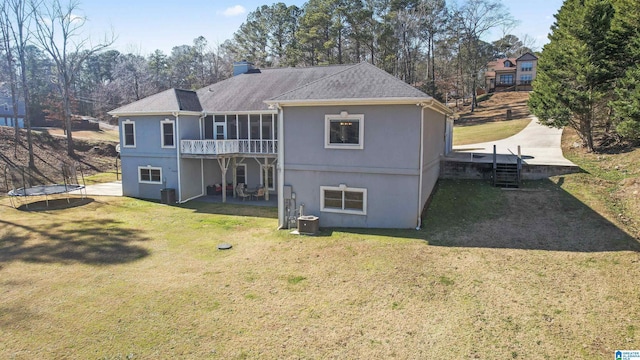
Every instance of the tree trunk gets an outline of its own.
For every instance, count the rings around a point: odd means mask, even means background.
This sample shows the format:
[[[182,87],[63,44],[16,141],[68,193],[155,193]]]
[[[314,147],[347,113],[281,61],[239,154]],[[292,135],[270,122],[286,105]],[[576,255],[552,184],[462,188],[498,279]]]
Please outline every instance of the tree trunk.
[[[338,34],[338,64],[343,64],[342,53],[342,33],[339,29]]]
[[[64,119],[66,131],[67,143],[67,152],[69,156],[74,157],[75,155],[74,151],[74,147],[72,135],[71,110],[70,109],[70,86],[69,82],[65,79],[63,84],[64,88],[63,104],[64,108]]]
[[[23,85],[23,92],[25,107],[24,119],[24,123],[27,133],[27,137],[29,160],[29,168],[35,168],[34,156],[33,149],[33,145],[31,129],[31,116],[29,108],[30,100],[30,95],[27,83],[26,74],[26,70],[23,65],[22,65],[22,72],[21,77]],[[24,64],[24,60],[22,60],[21,64]]]
[[[429,47],[430,45],[431,65],[431,86],[432,92],[431,96],[434,97],[436,96],[436,90],[435,69],[435,51],[434,40],[433,35],[430,35],[430,39],[429,40],[430,42]]]
[[[472,95],[471,112],[474,112],[475,108],[477,105],[476,86],[476,76],[474,76],[472,84]]]

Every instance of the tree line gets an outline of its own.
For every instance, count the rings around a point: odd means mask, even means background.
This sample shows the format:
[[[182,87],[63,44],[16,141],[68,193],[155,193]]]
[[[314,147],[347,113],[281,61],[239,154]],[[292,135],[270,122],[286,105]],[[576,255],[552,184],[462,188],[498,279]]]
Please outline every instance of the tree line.
[[[309,66],[369,62],[443,101],[451,97],[472,96],[475,106],[475,88],[484,85],[480,80],[487,62],[497,57],[519,56],[535,47],[528,35],[520,39],[508,32],[517,24],[500,0],[468,0],[460,2],[441,0],[310,0],[300,7],[278,3],[262,6],[250,13],[233,37],[221,45],[235,59],[246,59],[260,66]],[[482,40],[492,33],[501,32],[504,37],[491,43]]]
[[[623,141],[640,142],[640,3],[636,0],[566,0],[556,16],[549,42],[544,48],[539,58],[538,73],[533,83],[533,91],[530,97],[529,105],[533,113],[545,124],[558,127],[570,126],[578,132],[585,147],[590,151]]]
[[[89,115],[107,120],[106,111],[170,88],[197,89],[232,76],[233,61],[249,60],[259,67],[308,66],[369,62],[444,101],[470,96],[475,104],[475,89],[483,85],[480,80],[487,62],[496,57],[517,56],[532,49],[533,45],[528,37],[521,39],[508,33],[515,23],[500,0],[468,0],[461,2],[438,0],[310,0],[300,7],[277,3],[261,6],[247,16],[246,20],[230,39],[221,44],[209,44],[204,35],[194,39],[192,44],[175,46],[169,55],[158,49],[146,56],[135,51],[123,52],[109,49],[117,37],[109,32],[99,42],[88,38],[84,31],[86,18],[78,16],[80,3],[76,0],[6,0],[0,6],[0,81],[8,85],[16,115],[18,99],[26,103],[27,142],[31,149],[30,125],[33,119],[42,119],[46,116],[65,120],[65,129],[70,129],[72,115]],[[483,40],[492,31],[502,31],[502,38],[492,43]],[[68,153],[73,156],[73,142],[71,132],[67,131]]]

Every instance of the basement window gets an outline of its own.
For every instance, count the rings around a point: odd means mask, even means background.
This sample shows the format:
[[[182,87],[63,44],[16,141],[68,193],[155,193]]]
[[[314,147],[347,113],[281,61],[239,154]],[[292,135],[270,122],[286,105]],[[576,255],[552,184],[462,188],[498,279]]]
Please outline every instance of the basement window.
[[[321,186],[321,211],[326,212],[343,213],[347,214],[366,215],[367,201],[367,189],[361,188],[350,188],[343,184],[336,187],[328,186]]]
[[[139,183],[156,184],[162,184],[162,168],[156,167],[147,166],[147,167],[138,167],[139,173]]]

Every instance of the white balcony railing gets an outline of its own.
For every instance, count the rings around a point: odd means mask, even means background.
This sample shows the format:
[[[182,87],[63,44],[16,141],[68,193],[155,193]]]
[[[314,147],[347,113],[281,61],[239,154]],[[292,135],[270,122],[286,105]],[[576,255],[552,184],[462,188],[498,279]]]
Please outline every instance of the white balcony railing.
[[[277,140],[181,140],[181,153],[192,155],[214,155],[237,154],[277,154]]]

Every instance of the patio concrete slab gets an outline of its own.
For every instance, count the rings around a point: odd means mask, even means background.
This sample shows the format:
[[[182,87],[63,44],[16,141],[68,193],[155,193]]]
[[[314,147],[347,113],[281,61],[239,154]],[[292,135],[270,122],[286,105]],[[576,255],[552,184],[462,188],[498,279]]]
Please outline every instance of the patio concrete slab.
[[[468,161],[472,158],[472,162],[492,162],[492,156],[486,154],[493,154],[493,147],[495,144],[497,154],[510,157],[509,155],[517,155],[519,145],[524,164],[535,165],[544,165],[577,166],[563,156],[561,145],[562,129],[550,128],[539,123],[535,116],[531,116],[532,120],[527,127],[520,132],[508,138],[496,141],[473,144],[454,146],[453,151],[447,158],[456,161]]]

